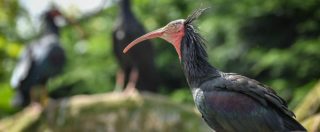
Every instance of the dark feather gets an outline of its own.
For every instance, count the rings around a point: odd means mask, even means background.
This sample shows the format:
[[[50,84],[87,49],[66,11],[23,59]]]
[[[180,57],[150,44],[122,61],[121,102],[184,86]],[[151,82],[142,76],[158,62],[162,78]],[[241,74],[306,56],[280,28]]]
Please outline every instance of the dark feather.
[[[203,9],[198,9],[193,12],[192,14],[187,17],[185,21],[185,25],[189,25],[193,23],[192,22],[198,18],[205,10],[210,9],[208,8],[201,8]]]
[[[287,114],[289,116],[295,116],[294,113],[289,110],[288,110],[286,102],[274,92],[274,90],[267,86],[257,81],[240,75],[233,73],[224,73],[222,77],[231,82],[228,84],[230,85],[226,86],[226,89],[228,89],[241,92],[242,93],[247,94],[255,99],[261,103],[265,105],[265,101],[270,102],[274,105],[280,110]],[[260,100],[263,99],[262,101]]]
[[[277,113],[272,108],[264,107],[256,101],[251,99],[250,97],[240,93],[220,90],[221,91],[203,91],[203,103],[199,109],[205,114],[204,118],[207,120],[209,125],[217,131],[225,131],[232,132],[243,131],[248,132],[253,131],[251,132],[258,131],[266,131],[283,130],[282,126],[278,124],[282,123],[280,118],[277,117]],[[210,122],[214,119],[215,123]],[[217,124],[221,127],[216,128]]]

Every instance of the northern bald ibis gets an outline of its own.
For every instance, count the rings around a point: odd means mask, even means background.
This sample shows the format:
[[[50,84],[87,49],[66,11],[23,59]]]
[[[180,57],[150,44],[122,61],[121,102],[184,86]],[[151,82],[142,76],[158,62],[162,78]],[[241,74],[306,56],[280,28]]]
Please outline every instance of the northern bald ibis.
[[[273,132],[277,131],[281,132],[296,131],[306,131],[306,129],[298,122],[294,119],[294,113],[288,109],[286,101],[276,94],[276,92],[269,87],[257,81],[235,73],[225,73],[220,71],[209,63],[207,57],[207,53],[204,46],[205,42],[203,38],[198,32],[196,27],[192,24],[202,13],[206,9],[198,9],[185,19],[181,19],[173,21],[161,28],[146,34],[138,38],[129,44],[123,51],[125,54],[130,48],[143,41],[159,37],[167,41],[173,45],[177,52],[188,83],[192,92],[195,104],[202,115],[203,118],[211,128],[218,132]]]

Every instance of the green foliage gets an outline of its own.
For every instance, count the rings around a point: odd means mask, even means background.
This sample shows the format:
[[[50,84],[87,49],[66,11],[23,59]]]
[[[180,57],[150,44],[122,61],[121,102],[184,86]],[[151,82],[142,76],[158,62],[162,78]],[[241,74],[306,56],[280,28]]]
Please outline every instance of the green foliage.
[[[181,88],[183,89],[179,89],[173,92],[171,95],[172,100],[179,103],[184,103],[186,102],[191,103],[193,102],[193,98],[190,90],[188,89],[190,88]]]
[[[86,38],[80,38],[79,33],[75,30],[73,26],[68,27],[64,29],[62,34],[61,41],[66,51],[68,60],[67,66],[64,71],[64,74],[50,82],[49,87],[52,92],[60,88],[64,88],[71,89],[70,95],[78,94],[91,93],[99,93],[108,91],[113,90],[114,86],[114,78],[117,68],[112,52],[111,35],[111,31],[113,22],[106,12],[113,11],[109,9],[104,12],[87,21],[84,21],[80,24],[87,36]]]
[[[10,103],[10,101],[13,94],[11,89],[9,85],[7,84],[0,84],[1,91],[0,94],[1,99],[0,102],[0,117],[4,116],[7,113],[12,113],[15,111],[11,108]]]

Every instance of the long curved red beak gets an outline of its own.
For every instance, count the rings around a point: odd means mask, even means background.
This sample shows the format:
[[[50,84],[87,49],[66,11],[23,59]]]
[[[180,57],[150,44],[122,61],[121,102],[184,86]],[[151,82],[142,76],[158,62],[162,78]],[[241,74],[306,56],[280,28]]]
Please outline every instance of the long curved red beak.
[[[155,38],[160,37],[162,36],[164,32],[164,28],[159,28],[161,29],[158,29],[154,31],[148,33],[138,38],[133,41],[128,45],[127,45],[123,51],[123,53],[129,52],[127,51],[129,50],[134,46],[139,43],[146,40]]]

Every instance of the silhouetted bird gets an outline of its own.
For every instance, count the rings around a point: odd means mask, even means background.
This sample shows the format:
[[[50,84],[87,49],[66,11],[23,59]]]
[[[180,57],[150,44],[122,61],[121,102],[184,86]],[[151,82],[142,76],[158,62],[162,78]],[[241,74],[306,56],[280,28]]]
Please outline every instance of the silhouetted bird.
[[[46,99],[47,94],[45,86],[48,79],[56,75],[62,71],[65,64],[65,54],[63,49],[60,45],[59,38],[59,29],[55,22],[56,18],[62,14],[56,9],[51,9],[42,16],[44,20],[45,24],[44,31],[41,37],[37,40],[27,45],[21,55],[20,59],[15,68],[11,79],[11,83],[12,87],[16,89],[16,94],[12,102],[14,106],[19,107],[25,107],[37,98],[40,98],[40,102],[44,105],[46,104],[47,98]],[[35,88],[41,88],[40,97],[36,97],[36,93]]]
[[[154,62],[154,53],[153,48],[150,41],[145,41],[143,45],[138,46],[134,48],[129,52],[130,56],[126,56],[122,53],[122,49],[127,46],[129,42],[142,35],[146,33],[142,25],[138,21],[132,12],[130,6],[130,0],[120,0],[120,11],[118,17],[113,33],[113,47],[114,53],[119,64],[121,69],[117,75],[117,87],[121,88],[125,85],[127,86],[126,90],[135,87],[139,90],[147,91],[151,91],[153,92],[157,91],[158,84],[158,80],[156,74],[156,70]]]
[[[207,58],[207,54],[204,47],[204,40],[196,30],[192,23],[205,9],[201,9],[196,11],[185,20],[185,19],[176,20],[171,22],[164,27],[144,35],[130,43],[123,51],[126,52],[133,46],[145,40],[159,37],[171,43],[175,48],[179,57],[187,80],[192,92],[196,106],[201,113],[203,118],[211,128],[218,132],[272,132],[277,131],[281,132],[294,131],[306,131],[304,127],[297,122],[293,117],[294,113],[289,110],[285,101],[274,92],[271,88],[252,79],[233,73],[224,73],[218,70],[209,64]]]

